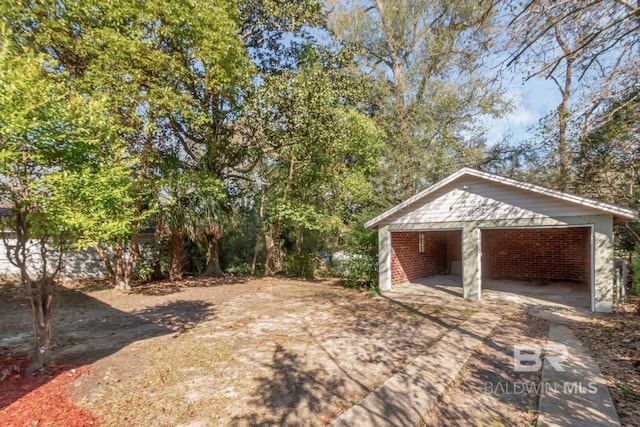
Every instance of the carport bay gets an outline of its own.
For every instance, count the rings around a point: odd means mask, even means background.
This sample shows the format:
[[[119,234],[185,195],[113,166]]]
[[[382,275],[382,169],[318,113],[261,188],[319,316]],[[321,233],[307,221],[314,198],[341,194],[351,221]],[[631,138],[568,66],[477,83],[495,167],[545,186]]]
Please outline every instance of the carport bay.
[[[433,275],[450,274],[457,276],[456,261],[460,261],[459,268],[459,282],[462,286],[464,299],[477,300],[481,298],[483,286],[487,288],[494,287],[499,280],[510,280],[519,282],[544,283],[568,282],[582,285],[588,288],[591,310],[598,311],[611,311],[603,306],[607,300],[596,300],[596,288],[601,294],[613,293],[613,281],[596,282],[597,272],[603,277],[610,273],[613,260],[612,249],[612,226],[607,216],[552,218],[515,220],[409,224],[393,224],[379,228],[380,285],[382,290],[388,290],[398,284]],[[504,249],[486,248],[488,234],[497,230],[538,234],[557,234],[555,241],[548,242],[541,252],[534,242],[517,241],[521,245],[530,244],[531,253],[516,253],[509,247]],[[427,251],[431,246],[442,249],[442,245],[429,243],[433,237],[442,233],[457,234],[460,240],[448,238],[445,251],[449,264],[444,267],[442,262],[425,261],[423,254],[422,263],[428,266],[439,265],[440,269],[408,267],[403,273],[398,271],[403,266],[420,259],[419,249],[420,233],[425,236]],[[487,264],[495,261],[495,256],[502,256],[502,267],[510,267],[501,271]],[[566,235],[566,230],[581,230],[576,242],[571,242]],[[585,243],[579,257],[575,256],[575,247]],[[412,249],[405,246],[398,250],[398,242],[412,244]],[[544,252],[554,252],[554,256],[542,259]],[[553,286],[545,286],[546,291],[553,292]],[[581,260],[583,265],[573,265],[577,260]],[[435,256],[442,258],[442,251]],[[556,243],[556,248],[547,246]],[[504,283],[498,287],[504,290]],[[566,259],[570,253],[572,259]],[[413,252],[412,257],[406,254]],[[500,254],[506,250],[507,254]]]

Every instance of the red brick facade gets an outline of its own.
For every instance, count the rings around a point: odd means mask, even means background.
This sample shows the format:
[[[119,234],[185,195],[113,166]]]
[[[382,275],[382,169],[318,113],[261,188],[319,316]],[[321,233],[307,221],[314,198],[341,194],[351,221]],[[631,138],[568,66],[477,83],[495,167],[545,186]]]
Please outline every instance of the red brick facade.
[[[461,231],[446,231],[447,239],[447,244],[448,262],[457,261],[462,262],[462,235]]]
[[[589,282],[591,261],[590,251],[591,229],[586,227],[571,227],[567,228],[505,229],[482,230],[482,277],[498,279],[535,280],[563,280],[581,282]]]
[[[443,274],[448,272],[450,261],[461,261],[461,231],[431,231],[424,233],[425,237],[424,253],[419,253],[419,232],[395,232],[391,234],[391,281],[392,285],[435,274]]]

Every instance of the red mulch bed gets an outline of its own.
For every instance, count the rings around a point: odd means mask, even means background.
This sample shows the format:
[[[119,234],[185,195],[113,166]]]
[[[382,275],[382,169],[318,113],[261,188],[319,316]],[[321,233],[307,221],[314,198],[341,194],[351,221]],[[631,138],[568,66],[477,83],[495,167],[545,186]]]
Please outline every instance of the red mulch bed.
[[[89,372],[89,366],[78,367],[69,365],[60,365],[49,368],[45,374],[37,374],[30,378],[24,378],[24,371],[31,361],[24,359],[0,359],[0,426],[30,426],[34,425],[76,427],[98,425],[96,418],[88,412],[80,409],[69,400],[66,386],[80,376]]]

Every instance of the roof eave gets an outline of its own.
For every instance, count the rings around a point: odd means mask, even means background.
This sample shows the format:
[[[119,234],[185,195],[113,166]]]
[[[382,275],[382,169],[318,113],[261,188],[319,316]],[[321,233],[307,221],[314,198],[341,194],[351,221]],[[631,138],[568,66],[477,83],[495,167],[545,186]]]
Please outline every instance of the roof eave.
[[[373,229],[377,228],[386,219],[402,211],[416,202],[463,176],[468,175],[484,179],[505,185],[530,191],[550,197],[581,205],[613,215],[615,224],[621,224],[638,219],[638,211],[633,209],[622,207],[593,200],[524,182],[511,179],[465,167],[410,198],[366,222],[363,227]]]
[[[421,199],[454,181],[459,178],[459,177],[475,170],[465,167],[453,174],[439,181],[431,186],[379,215],[364,223],[364,228],[377,228],[380,223],[385,219],[401,211],[410,206],[417,201]]]

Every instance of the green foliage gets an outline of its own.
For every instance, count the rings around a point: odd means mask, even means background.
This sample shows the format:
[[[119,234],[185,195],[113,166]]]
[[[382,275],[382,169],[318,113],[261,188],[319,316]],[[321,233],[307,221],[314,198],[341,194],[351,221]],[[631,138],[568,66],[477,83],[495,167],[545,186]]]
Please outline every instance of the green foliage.
[[[640,94],[636,91],[606,104],[605,108],[597,118],[599,125],[581,139],[579,155],[575,157],[576,175],[576,191],[584,195],[604,200],[611,203],[634,207],[640,207],[640,190],[638,186],[629,184],[636,181],[640,173],[640,139],[639,135],[640,125]]]
[[[363,222],[370,216],[362,213],[360,220],[354,221],[344,239],[344,246],[347,259],[341,261],[336,265],[336,269],[344,281],[347,286],[359,288],[364,287],[377,291],[378,268],[377,245],[377,230],[364,229]]]
[[[234,209],[233,221],[227,229],[224,237],[221,242],[221,263],[226,273],[233,274],[229,271],[239,266],[249,265],[249,272],[242,275],[251,274],[251,269],[250,265],[254,256],[257,230],[257,220],[255,211],[245,206],[239,206]]]
[[[323,2],[316,0],[239,0],[242,35],[252,60],[261,73],[276,74],[286,69],[296,68],[296,62],[291,60],[290,53],[291,44],[304,42],[313,38],[325,25],[325,18],[322,10],[324,6]]]
[[[342,262],[338,270],[346,285],[353,288],[366,288],[374,290],[377,290],[378,261],[377,256],[370,256],[359,254],[349,254],[350,258]]]
[[[297,254],[289,256],[285,269],[291,274],[312,275],[312,258],[301,255],[300,246],[310,235],[320,246],[309,248],[310,254],[324,248],[322,244],[341,233],[346,219],[368,202],[374,189],[368,178],[379,162],[382,134],[373,120],[355,109],[358,94],[354,89],[354,76],[343,62],[345,58],[336,53],[311,45],[306,45],[293,53],[298,69],[273,75],[267,75],[248,100],[246,111],[240,122],[246,137],[255,146],[261,148],[254,172],[257,176],[256,193],[262,196],[260,221],[258,229],[286,251],[296,247]],[[296,242],[290,247],[283,245],[285,241]],[[265,265],[268,274],[272,266]]]
[[[289,253],[285,256],[284,263],[284,270],[286,275],[292,277],[299,277],[309,279],[315,278],[315,272],[318,262],[318,258],[315,253],[309,252],[300,252],[294,251]]]
[[[251,275],[252,269],[251,265],[246,263],[236,264],[228,265],[225,270],[226,273],[232,276],[247,276]]]
[[[379,171],[374,175],[380,211],[411,196],[461,166],[476,166],[483,157],[482,129],[474,119],[479,115],[498,115],[506,109],[499,94],[492,89],[487,79],[476,71],[487,46],[491,43],[488,35],[494,13],[490,4],[471,0],[440,1],[428,0],[367,0],[355,2],[333,1],[330,16],[330,25],[335,35],[357,54],[356,60],[370,75],[366,101],[377,123],[387,133]]]
[[[371,217],[365,213],[365,214],[360,215],[360,219],[352,223],[349,231],[345,236],[345,248],[351,253],[360,254],[370,256],[376,256],[378,248],[378,234],[377,230],[368,229],[364,228],[364,222]]]
[[[625,254],[633,253],[636,249],[636,245],[640,243],[639,235],[640,237],[640,221],[636,220],[623,225],[616,226],[614,229],[615,235],[616,250],[623,252],[618,255],[624,257]]]
[[[145,263],[144,263],[137,269],[136,273],[137,279],[138,279],[143,282],[149,282],[152,278],[155,271],[153,267]]]
[[[69,85],[69,96],[88,104],[84,109],[86,116],[109,122],[108,132],[93,132],[94,140],[112,157],[103,165],[97,155],[93,166],[83,159],[74,159],[82,172],[74,185],[61,185],[67,199],[92,194],[88,204],[79,203],[67,218],[88,231],[78,244],[85,246],[96,240],[103,240],[108,244],[116,244],[133,236],[150,217],[167,206],[160,203],[161,195],[170,195],[171,211],[178,211],[180,191],[185,191],[184,180],[193,177],[189,170],[203,158],[236,160],[237,149],[217,135],[228,136],[223,123],[243,85],[249,82],[252,69],[239,33],[240,27],[238,5],[235,1],[217,0],[206,1],[196,7],[188,1],[173,2],[168,8],[165,1],[149,0],[142,2],[123,0],[106,2],[95,0],[68,3],[13,1],[1,0],[2,19],[15,31],[9,36],[15,44],[40,54],[51,79],[64,79]],[[212,172],[206,164],[198,170],[220,181],[220,170],[229,164],[225,162]],[[211,187],[204,177],[194,187],[201,189]],[[94,174],[97,165],[104,166],[110,174]],[[90,105],[100,103],[100,114],[93,114]],[[176,216],[164,219],[178,223],[182,213],[176,212]],[[84,126],[88,132],[96,126]],[[84,215],[80,208],[87,206]]]
[[[129,231],[131,219],[123,219],[119,214],[122,201],[127,199],[129,184],[127,168],[131,161],[124,156],[116,135],[117,129],[107,111],[104,98],[90,98],[76,92],[69,82],[69,75],[63,71],[54,73],[46,71],[55,66],[56,62],[44,55],[38,55],[28,48],[15,46],[11,31],[0,28],[0,178],[0,198],[11,201],[15,211],[27,214],[28,230],[33,236],[57,236],[74,243],[79,247],[85,247],[98,240]]]

